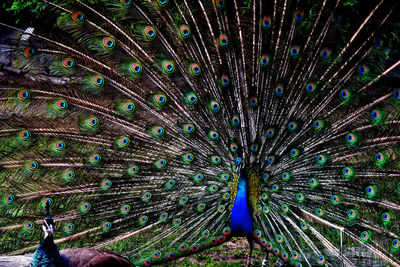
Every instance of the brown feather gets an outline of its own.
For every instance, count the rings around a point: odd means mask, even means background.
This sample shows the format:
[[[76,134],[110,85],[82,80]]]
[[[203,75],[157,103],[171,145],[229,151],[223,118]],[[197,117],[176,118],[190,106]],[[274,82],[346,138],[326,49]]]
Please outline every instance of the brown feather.
[[[71,267],[93,267],[103,266],[124,267],[130,267],[134,266],[130,261],[116,254],[106,250],[93,249],[87,248],[70,248],[72,249],[67,249],[60,251],[60,254],[69,260]]]

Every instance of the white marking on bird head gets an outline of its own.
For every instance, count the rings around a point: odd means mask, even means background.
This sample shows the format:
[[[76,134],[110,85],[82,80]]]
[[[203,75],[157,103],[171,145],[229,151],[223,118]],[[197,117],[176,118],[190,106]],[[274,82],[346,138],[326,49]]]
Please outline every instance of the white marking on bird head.
[[[45,239],[48,235],[49,236],[53,235],[54,229],[54,225],[52,224],[48,224],[46,220],[44,220],[44,225],[43,223],[42,228],[45,234]]]

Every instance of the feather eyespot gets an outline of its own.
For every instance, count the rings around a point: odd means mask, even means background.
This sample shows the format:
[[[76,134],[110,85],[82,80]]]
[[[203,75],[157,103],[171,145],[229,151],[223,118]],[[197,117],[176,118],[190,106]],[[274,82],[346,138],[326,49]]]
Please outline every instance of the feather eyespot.
[[[168,218],[168,213],[167,212],[163,212],[160,216],[159,219],[160,221],[165,222]]]
[[[361,65],[358,67],[358,71],[361,76],[366,76],[364,75],[368,74],[369,70],[369,67],[366,65]]]
[[[282,211],[285,213],[289,212],[289,206],[286,204],[282,204],[281,207]]]
[[[295,17],[297,21],[302,21],[304,13],[302,12],[304,11],[298,10],[295,12]]]
[[[399,239],[396,239],[392,241],[392,248],[397,249],[400,247],[400,243]]]
[[[329,58],[331,55],[332,51],[330,49],[326,48],[324,49],[320,52],[321,59],[322,58],[324,60],[330,59]]]
[[[223,196],[223,200],[228,201],[231,197],[232,196],[228,193],[225,193]]]
[[[198,99],[197,95],[193,92],[188,92],[190,93],[186,93],[185,98],[186,103],[190,106],[192,106],[198,103]]]
[[[174,73],[175,69],[175,67],[172,61],[164,60],[162,63],[162,68],[165,74],[169,75],[173,73]]]
[[[274,163],[275,159],[275,156],[271,155],[269,155],[266,160],[269,165],[270,163],[270,165]]]
[[[187,153],[183,155],[182,154],[182,159],[184,162],[184,163],[188,164],[192,163],[195,157],[194,156],[192,153]]]
[[[158,169],[163,169],[165,168],[167,164],[167,160],[162,158],[163,159],[160,159],[154,163],[155,167]]]
[[[305,197],[304,194],[300,193],[297,193],[296,196],[296,200],[300,203],[304,202],[305,201]]]
[[[153,100],[156,106],[160,108],[164,107],[167,103],[167,98],[165,94],[164,94],[161,93],[157,94],[153,96]]]
[[[105,48],[110,50],[114,48],[115,46],[115,40],[113,38],[109,37],[105,37],[104,39],[103,37],[102,44],[104,47]]]
[[[229,85],[230,81],[228,76],[226,75],[222,75],[220,81],[222,86],[224,86],[224,87]]]
[[[216,113],[220,111],[220,106],[219,102],[218,102],[215,100],[211,100],[209,104],[209,110],[214,113]]]
[[[179,203],[181,205],[185,205],[188,201],[188,197],[186,196],[184,196],[180,198]]]
[[[313,177],[314,178],[310,178],[308,181],[308,183],[311,189],[313,189],[319,186],[319,182],[317,178]]]
[[[191,65],[190,63],[189,70],[192,76],[197,76],[201,74],[201,70],[200,66],[196,63],[192,63]]]
[[[54,108],[59,111],[63,111],[67,109],[68,107],[68,103],[67,101],[63,99],[61,99],[57,100],[54,104]]]
[[[314,130],[317,130],[315,131],[319,132],[324,128],[325,124],[323,120],[319,119],[317,120],[315,120],[313,124]]]
[[[17,99],[22,102],[27,102],[31,98],[31,94],[29,90],[23,89],[19,91],[18,91],[17,95]]]
[[[109,179],[104,179],[100,184],[101,189],[105,190],[109,190],[111,188],[112,184],[111,180]]]
[[[316,89],[316,85],[313,83],[309,83],[306,85],[306,89],[308,93],[311,93],[315,91]]]
[[[189,135],[193,135],[195,132],[195,126],[191,123],[187,123],[185,124],[184,124],[182,128],[185,134]]]
[[[317,263],[320,265],[324,265],[325,263],[325,257],[322,255],[320,255],[317,260]]]
[[[54,142],[52,147],[54,150],[55,151],[59,151],[57,152],[63,151],[66,147],[66,145],[64,141],[59,140],[59,141]]]
[[[297,131],[296,130],[298,126],[296,122],[293,121],[289,123],[288,126],[288,130],[291,132]]]
[[[74,68],[75,66],[75,60],[71,58],[65,58],[62,62],[62,64],[64,68],[69,70]]]
[[[71,170],[67,170],[63,172],[62,178],[67,182],[71,182],[75,177],[75,172]]]
[[[278,84],[275,89],[275,94],[280,97],[281,96],[284,94],[284,89],[282,84]]]
[[[156,29],[154,27],[150,26],[146,26],[145,28],[144,26],[143,33],[144,37],[149,40],[153,40],[156,37],[157,33]]]
[[[193,178],[195,182],[198,182],[199,183],[203,181],[204,177],[205,176],[201,173],[196,173],[198,174],[195,174]]]
[[[159,126],[156,126],[152,128],[152,133],[155,138],[159,138],[163,137],[165,133],[165,129],[163,127]]]
[[[231,152],[236,153],[238,149],[238,144],[235,142],[231,142],[230,144],[230,148],[229,146]]]
[[[181,25],[179,31],[181,37],[185,39],[190,37],[191,33],[191,32],[189,27],[185,25]]]
[[[290,49],[290,53],[292,57],[297,57],[299,55],[300,51],[300,47],[298,46],[294,46]]]
[[[222,161],[221,157],[219,156],[213,155],[215,156],[211,156],[211,162],[215,165],[220,165]]]
[[[25,169],[29,171],[34,171],[38,170],[39,166],[39,163],[38,162],[34,160],[31,160],[25,163]]]
[[[231,120],[232,125],[235,126],[235,127],[240,125],[240,119],[238,115],[234,115]]]
[[[23,229],[26,231],[32,231],[34,229],[35,225],[35,223],[31,221],[27,220],[29,221],[25,221],[23,224]]]
[[[342,170],[343,176],[347,179],[351,178],[354,174],[354,172],[353,168],[348,166],[348,167],[343,168]]]
[[[143,71],[143,68],[141,64],[139,63],[134,63],[130,64],[129,70],[133,76],[137,77],[141,75]]]
[[[139,219],[139,224],[143,226],[147,224],[148,220],[148,217],[146,216],[141,216]]]
[[[105,81],[103,76],[99,75],[95,75],[97,76],[93,76],[91,80],[92,84],[96,87],[100,87],[103,86]]]
[[[269,128],[268,130],[267,128],[266,135],[268,138],[272,138],[274,136],[274,132],[275,132],[274,128]]]
[[[64,226],[64,231],[66,234],[70,234],[74,231],[75,227],[74,224],[70,223],[66,223]]]
[[[318,217],[322,217],[324,214],[324,210],[322,208],[319,208],[315,209],[315,212]]]
[[[216,185],[211,185],[208,189],[208,190],[210,193],[214,193],[214,192],[218,191],[218,186]]]
[[[289,181],[291,176],[289,172],[285,172],[281,174],[281,176],[282,180],[287,182],[288,181]]]
[[[82,213],[86,213],[90,211],[91,207],[90,203],[86,202],[84,202],[80,204],[79,208]]]
[[[161,255],[161,252],[158,250],[157,250],[153,252],[153,257],[154,259],[158,259]]]
[[[262,55],[259,60],[259,63],[261,68],[265,68],[267,67],[270,60],[268,55]]]
[[[89,158],[89,163],[94,164],[92,165],[96,165],[100,163],[102,159],[103,158],[99,155],[101,154],[96,153],[94,154],[92,154]]]
[[[133,0],[120,0],[122,6],[127,7],[130,5],[131,5],[132,1]]]
[[[36,52],[36,50],[32,47],[26,47],[24,50],[24,55],[29,58],[30,57],[34,56]]]
[[[175,227],[179,227],[181,225],[182,221],[180,218],[178,218],[173,221],[173,226]]]
[[[156,0],[156,4],[161,7],[163,7],[167,5],[169,1],[170,0]]]
[[[361,236],[361,241],[365,243],[366,242],[368,242],[371,236],[370,232],[369,231],[365,231],[361,233],[360,238]]]
[[[167,181],[165,185],[165,186],[167,189],[171,189],[176,185],[176,181],[173,179],[171,179]]]
[[[294,149],[291,150],[290,153],[289,152],[291,158],[296,159],[299,155],[300,151],[299,153],[299,150],[294,148]]]
[[[277,192],[280,188],[281,187],[277,184],[272,185],[272,188],[271,188],[273,192]]]
[[[15,196],[11,194],[8,194],[4,196],[2,200],[4,201],[2,202],[6,205],[9,205],[15,202]]]
[[[218,45],[221,47],[227,47],[229,45],[229,41],[227,36],[225,34],[221,34],[218,39]]]
[[[139,167],[136,165],[131,165],[128,169],[128,174],[131,176],[135,176],[139,171]]]
[[[334,195],[331,197],[331,201],[332,205],[339,205],[341,201],[340,197],[338,195]]]
[[[149,202],[151,200],[152,194],[149,192],[145,192],[142,196],[142,201],[145,202]]]
[[[77,11],[72,14],[72,19],[77,23],[81,23],[85,20],[85,16],[83,12],[79,11]]]
[[[23,129],[25,130],[21,130],[18,134],[18,136],[19,140],[26,141],[30,139],[31,138],[31,134],[29,130]]]
[[[258,106],[258,101],[257,97],[251,97],[249,101],[251,107],[253,107],[253,108]]]
[[[206,204],[204,203],[199,203],[197,206],[197,211],[201,212],[206,208]],[[203,237],[204,236],[204,232],[206,232],[205,230],[203,233]]]
[[[262,20],[261,24],[263,28],[263,29],[267,29],[271,28],[271,20],[270,16],[264,16]]]
[[[209,131],[208,135],[209,139],[213,141],[217,141],[218,140],[220,136],[219,136],[218,132],[217,132],[213,130]]]
[[[130,205],[124,204],[126,205],[122,205],[120,209],[120,213],[124,215],[128,214],[129,213],[131,208]]]
[[[215,4],[218,9],[221,9],[225,7],[225,0],[215,0]]]

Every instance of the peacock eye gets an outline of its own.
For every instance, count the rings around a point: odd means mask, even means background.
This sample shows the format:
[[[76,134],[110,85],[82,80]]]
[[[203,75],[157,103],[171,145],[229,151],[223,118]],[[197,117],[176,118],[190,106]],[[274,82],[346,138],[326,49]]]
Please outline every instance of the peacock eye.
[[[190,37],[191,33],[189,27],[185,25],[181,25],[179,30],[180,34],[181,37],[185,39]]]
[[[296,46],[293,46],[290,50],[291,56],[293,57],[297,57],[299,54],[300,47]]]
[[[76,23],[80,23],[84,21],[85,17],[84,13],[80,11],[77,11],[72,14],[72,18]]]
[[[127,7],[133,2],[130,0],[121,0],[121,4],[126,7]]]
[[[303,11],[299,10],[297,10],[295,14],[295,16],[296,20],[301,21],[303,18]]]
[[[151,26],[146,26],[143,31],[143,33],[146,39],[151,40],[155,38],[157,33],[155,28]]]
[[[164,73],[168,75],[171,74],[175,71],[175,67],[172,61],[164,60],[162,64],[162,66]]]
[[[220,47],[227,47],[229,43],[228,38],[225,34],[221,34],[218,39],[219,41],[218,43]]]
[[[115,44],[115,40],[113,38],[109,37],[105,37],[104,39],[103,37],[102,43],[105,48],[110,49],[114,48]]]
[[[163,7],[167,5],[168,4],[168,0],[156,0],[157,5],[161,7]]]
[[[269,29],[271,26],[271,20],[270,16],[264,16],[262,20],[262,27],[265,29]]]

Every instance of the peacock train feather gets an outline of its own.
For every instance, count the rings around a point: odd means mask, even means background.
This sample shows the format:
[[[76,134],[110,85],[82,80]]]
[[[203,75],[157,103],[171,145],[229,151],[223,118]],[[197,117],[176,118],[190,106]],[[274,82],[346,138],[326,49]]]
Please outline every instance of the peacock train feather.
[[[391,0],[245,0],[196,0],[76,0],[72,1],[42,0],[32,2],[41,9],[42,28],[19,29],[4,20],[0,24],[3,30],[12,31],[12,67],[16,72],[0,79],[0,154],[0,253],[4,255],[22,254],[34,251],[38,247],[46,204],[49,203],[55,224],[54,241],[60,249],[76,247],[113,248],[125,255],[137,266],[148,266],[178,259],[224,243],[234,236],[246,237],[251,244],[255,241],[268,253],[298,267],[319,265],[342,266],[400,266],[400,75],[399,2]]]

